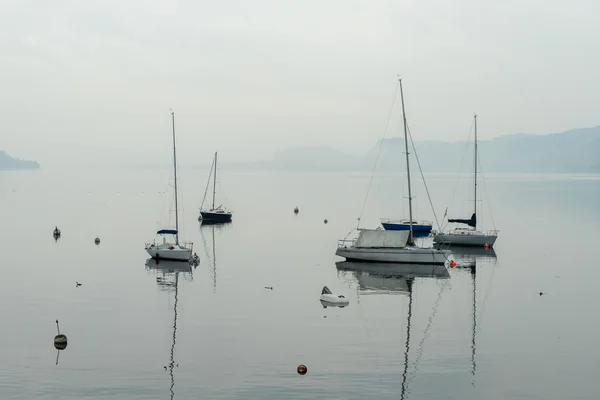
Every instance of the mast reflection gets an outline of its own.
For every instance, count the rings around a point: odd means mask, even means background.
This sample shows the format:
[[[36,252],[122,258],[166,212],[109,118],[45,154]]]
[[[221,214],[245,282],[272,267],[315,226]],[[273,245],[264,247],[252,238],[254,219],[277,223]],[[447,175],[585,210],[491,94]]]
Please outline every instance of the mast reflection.
[[[477,275],[478,265],[484,267],[495,267],[497,261],[497,257],[494,249],[459,247],[453,248],[453,254],[457,263],[457,269],[462,269],[468,272],[471,278],[472,296],[472,319],[471,358],[471,364],[472,386],[475,386],[475,378],[477,365],[476,362],[476,338],[478,326],[477,323]]]
[[[163,260],[158,261],[150,257],[146,262],[146,269],[154,272],[156,276],[156,280],[157,284],[161,290],[170,291],[174,292],[173,317],[173,326],[172,341],[170,351],[170,362],[165,368],[169,373],[171,382],[169,390],[171,400],[174,398],[174,386],[175,388],[174,369],[179,366],[175,362],[175,350],[176,340],[178,311],[177,310],[179,298],[178,292],[179,288],[179,282],[180,274],[186,280],[193,281],[192,264]]]
[[[217,266],[216,255],[216,237],[217,231],[227,229],[229,228],[229,224],[225,223],[226,224],[220,223],[221,224],[213,223],[202,222],[200,225],[200,234],[203,241],[206,258],[210,262],[211,266],[211,272],[213,283],[213,292],[216,292],[217,280],[217,271],[216,264]],[[211,248],[207,242],[206,232],[210,232],[210,236]],[[208,253],[212,253],[212,255]]]

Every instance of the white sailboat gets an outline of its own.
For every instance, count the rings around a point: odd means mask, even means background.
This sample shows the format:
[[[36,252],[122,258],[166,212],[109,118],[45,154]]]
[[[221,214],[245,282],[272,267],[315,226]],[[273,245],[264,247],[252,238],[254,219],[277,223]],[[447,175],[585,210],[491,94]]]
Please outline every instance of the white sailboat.
[[[402,84],[403,80],[399,79],[403,118],[407,174],[409,211],[409,230],[360,229],[358,238],[351,240],[339,240],[336,255],[343,257],[350,261],[386,262],[393,263],[428,264],[445,264],[451,251],[438,249],[432,247],[428,248],[419,247],[415,245],[413,231],[413,223],[412,200],[408,143],[407,122],[405,112]]]
[[[176,152],[175,131],[174,112],[171,112],[172,118],[173,144],[174,183],[175,215],[175,229],[162,229],[156,232],[163,237],[162,243],[157,244],[155,241],[152,243],[146,243],[145,248],[148,254],[156,260],[160,259],[178,261],[184,261],[189,262],[192,257],[192,250],[193,244],[189,242],[180,245],[179,238],[178,207],[177,172]],[[164,235],[172,235],[174,238],[174,242],[168,242]]]
[[[495,244],[499,230],[492,230],[488,232],[483,232],[477,229],[477,188],[478,184],[477,177],[478,155],[477,150],[477,117],[475,114],[474,119],[474,200],[473,202],[474,206],[473,213],[470,219],[448,219],[448,222],[464,224],[466,227],[457,226],[452,230],[446,233],[441,233],[434,235],[434,242],[443,245],[465,246],[486,247],[491,247]]]

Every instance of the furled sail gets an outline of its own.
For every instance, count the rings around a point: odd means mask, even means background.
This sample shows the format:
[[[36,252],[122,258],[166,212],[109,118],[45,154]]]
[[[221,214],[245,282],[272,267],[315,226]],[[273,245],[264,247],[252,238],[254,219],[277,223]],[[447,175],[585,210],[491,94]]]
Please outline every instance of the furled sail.
[[[476,215],[477,214],[473,213],[471,218],[469,219],[448,219],[448,222],[460,223],[468,225],[474,228],[476,227]]]

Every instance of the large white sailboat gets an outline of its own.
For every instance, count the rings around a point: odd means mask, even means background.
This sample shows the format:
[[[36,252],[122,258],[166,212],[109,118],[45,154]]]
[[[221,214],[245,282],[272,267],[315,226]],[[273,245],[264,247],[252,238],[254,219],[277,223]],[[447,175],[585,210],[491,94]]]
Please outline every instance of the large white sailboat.
[[[352,240],[340,240],[335,254],[349,261],[384,262],[395,263],[426,264],[445,264],[451,251],[438,249],[431,247],[427,248],[415,246],[413,231],[413,216],[408,141],[407,122],[405,112],[402,84],[403,80],[399,79],[403,118],[408,189],[409,215],[409,230],[359,229],[359,234],[357,238]]]
[[[467,226],[458,226],[446,233],[439,233],[434,236],[434,242],[441,245],[467,246],[484,247],[491,247],[495,244],[498,234],[498,230],[492,230],[488,232],[483,232],[477,229],[477,189],[478,185],[477,174],[478,159],[477,146],[477,117],[475,114],[474,119],[474,203],[473,213],[470,219],[448,219],[448,222],[462,224]]]
[[[146,243],[145,249],[150,256],[156,260],[162,259],[166,260],[181,261],[189,262],[192,257],[192,250],[193,244],[189,242],[182,244],[179,241],[178,201],[177,176],[176,146],[175,137],[175,129],[174,112],[171,112],[172,119],[173,151],[174,177],[174,189],[175,211],[175,229],[162,229],[156,232],[162,237],[162,244],[155,241],[151,243]],[[165,235],[172,235],[174,239],[174,243],[166,240]]]

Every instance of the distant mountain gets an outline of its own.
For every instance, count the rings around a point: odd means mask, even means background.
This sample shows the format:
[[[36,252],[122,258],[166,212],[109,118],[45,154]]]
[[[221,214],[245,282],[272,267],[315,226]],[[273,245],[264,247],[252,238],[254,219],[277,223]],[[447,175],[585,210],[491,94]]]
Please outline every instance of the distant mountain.
[[[35,161],[23,160],[14,158],[10,156],[4,151],[0,151],[0,170],[15,170],[34,169],[38,169],[40,168],[39,164]]]
[[[479,160],[484,172],[578,173],[600,173],[600,126],[590,128],[576,129],[560,133],[544,135],[516,134],[478,142]],[[405,171],[404,138],[385,138],[363,154],[349,155],[330,148],[311,147],[291,148],[276,154],[273,160],[247,164],[246,167],[266,169],[309,171],[362,170],[372,170],[381,146],[377,167],[377,171]],[[457,142],[425,141],[414,143],[423,172],[451,172],[472,170],[473,143],[465,141]],[[414,153],[411,147],[409,153]]]

